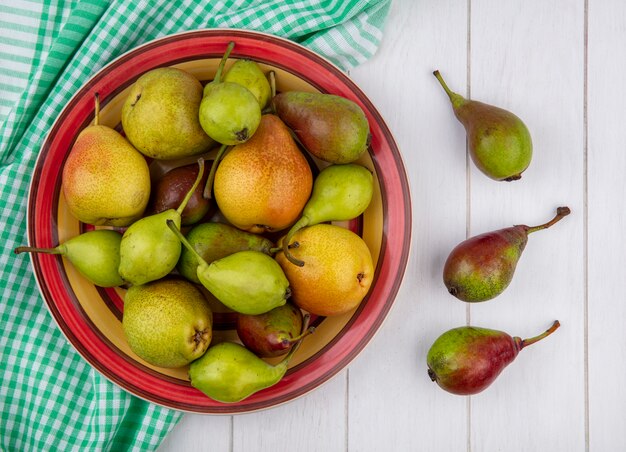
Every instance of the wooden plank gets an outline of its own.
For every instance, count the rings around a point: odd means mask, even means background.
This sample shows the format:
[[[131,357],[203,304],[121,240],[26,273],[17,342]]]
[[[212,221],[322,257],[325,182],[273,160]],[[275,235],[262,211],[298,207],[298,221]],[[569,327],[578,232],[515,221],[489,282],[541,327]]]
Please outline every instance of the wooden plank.
[[[559,319],[563,325],[555,334],[543,342],[523,351],[490,388],[471,399],[472,450],[585,450],[584,333],[584,277],[583,228],[585,215],[583,194],[584,154],[583,132],[584,80],[584,4],[579,1],[543,2],[483,0],[471,0],[471,90],[472,98],[511,110],[525,121],[533,137],[534,153],[531,165],[518,182],[495,182],[471,166],[471,235],[518,224],[534,225],[543,223],[552,217],[557,206],[568,205],[572,210],[572,215],[550,229],[531,235],[512,282],[506,291],[496,299],[471,305],[471,323],[525,337],[533,336],[548,328],[554,319]]]
[[[626,432],[623,426],[623,410],[626,405],[626,387],[623,382],[626,369],[623,348],[626,338],[623,320],[626,316],[624,297],[626,291],[623,258],[626,242],[624,232],[626,191],[623,174],[626,163],[624,148],[626,141],[626,93],[623,82],[626,65],[626,5],[622,0],[608,1],[590,0],[588,15],[588,236],[588,304],[590,451],[626,450]]]
[[[465,235],[466,205],[466,169],[464,132],[457,127],[447,97],[432,74],[436,68],[448,74],[450,81],[463,88],[466,80],[466,38],[467,8],[465,2],[449,1],[414,2],[409,0],[393,1],[381,48],[374,59],[353,71],[352,75],[377,106],[392,131],[401,150],[410,180],[413,211],[413,235],[410,259],[401,291],[389,316],[377,335],[349,368],[348,450],[360,451],[403,450],[463,450],[467,443],[467,417],[465,400],[441,391],[427,376],[426,354],[432,342],[447,328],[465,323],[466,307],[452,301],[443,286],[441,272],[448,244]]]
[[[179,423],[170,433],[161,444],[158,450],[162,452],[174,451],[195,450],[227,451],[232,450],[232,416],[214,416],[194,414],[185,414]]]
[[[244,415],[239,415],[234,418],[234,435],[233,450],[240,451],[270,452],[287,450],[302,451],[320,451],[337,452],[345,450],[346,438],[346,418],[345,414],[346,392],[346,371],[344,370],[312,392],[296,400],[270,410]]]

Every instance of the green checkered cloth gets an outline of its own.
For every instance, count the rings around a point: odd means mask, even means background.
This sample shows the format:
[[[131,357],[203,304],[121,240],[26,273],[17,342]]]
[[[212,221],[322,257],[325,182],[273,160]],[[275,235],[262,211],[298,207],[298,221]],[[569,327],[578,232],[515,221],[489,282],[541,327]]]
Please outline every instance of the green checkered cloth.
[[[344,69],[356,66],[374,53],[379,43],[390,0],[341,0],[279,1],[275,0],[167,1],[104,1],[100,0],[56,1],[0,0],[0,222],[0,244],[1,337],[0,344],[0,449],[5,451],[92,450],[154,450],[181,417],[182,413],[149,403],[127,393],[94,371],[73,349],[54,323],[38,291],[28,257],[13,255],[13,248],[26,242],[26,215],[28,187],[39,149],[47,132],[72,95],[100,68],[119,55],[149,40],[177,32],[205,28],[246,28],[272,33],[294,40],[325,56]]]

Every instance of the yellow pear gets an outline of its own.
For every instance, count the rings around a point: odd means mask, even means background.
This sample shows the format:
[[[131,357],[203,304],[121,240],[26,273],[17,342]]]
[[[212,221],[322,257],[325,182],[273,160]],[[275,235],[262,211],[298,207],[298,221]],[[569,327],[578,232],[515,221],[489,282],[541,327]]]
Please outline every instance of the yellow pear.
[[[329,224],[317,224],[300,230],[294,234],[290,246],[291,253],[295,258],[304,262],[303,266],[295,265],[281,252],[276,255],[276,259],[281,266],[290,283],[293,302],[301,308],[313,314],[324,316],[339,315],[355,309],[367,294],[373,280],[374,268],[370,251],[363,239],[348,229]],[[282,246],[282,238],[277,245]]]
[[[78,219],[84,223],[96,225],[127,226],[142,216],[149,200],[151,186],[148,164],[143,156],[120,134],[112,128],[97,124],[97,114],[98,110],[96,106],[96,125],[88,126],[78,135],[65,163],[62,174],[62,189],[70,212]]]
[[[254,135],[246,142],[233,147],[226,155],[217,168],[213,185],[215,200],[225,218],[236,227],[251,232],[258,233],[278,231],[286,228],[297,220],[311,193],[313,179],[310,167],[306,159],[297,146],[287,127],[277,116],[269,114],[263,116],[259,126]]]

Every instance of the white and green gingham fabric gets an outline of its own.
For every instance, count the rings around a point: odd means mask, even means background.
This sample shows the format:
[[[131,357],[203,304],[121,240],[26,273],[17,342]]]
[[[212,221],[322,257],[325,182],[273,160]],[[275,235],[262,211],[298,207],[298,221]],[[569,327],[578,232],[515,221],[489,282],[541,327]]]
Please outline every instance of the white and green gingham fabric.
[[[26,208],[29,183],[38,153],[47,132],[64,106],[84,82],[115,57],[149,40],[176,32],[206,28],[247,28],[271,33],[294,40],[325,56],[344,69],[354,67],[374,54],[379,43],[390,0],[214,0],[149,0],[135,1],[113,0],[0,0],[0,241],[2,248],[0,255],[0,321],[0,451],[95,450],[154,450],[181,417],[181,413],[140,400],[112,384],[89,366],[72,348],[54,323],[38,291],[28,257],[13,255],[13,248],[26,242]]]

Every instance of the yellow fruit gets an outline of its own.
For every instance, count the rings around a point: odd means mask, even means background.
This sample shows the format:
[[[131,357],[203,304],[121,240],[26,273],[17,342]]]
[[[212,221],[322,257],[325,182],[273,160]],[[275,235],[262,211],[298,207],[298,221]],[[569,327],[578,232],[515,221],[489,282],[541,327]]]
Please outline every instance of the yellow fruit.
[[[303,309],[313,314],[324,316],[339,315],[355,309],[367,295],[373,279],[374,267],[370,251],[363,239],[349,230],[338,226],[327,224],[319,224],[299,230],[293,237],[291,251],[294,258],[304,261],[304,266],[300,267],[288,261],[282,252],[277,254],[276,258],[290,283],[293,302]],[[282,239],[277,246],[282,245]]]
[[[248,141],[231,149],[221,161],[215,173],[214,190],[216,203],[227,220],[240,229],[256,233],[279,231],[291,225],[299,216],[311,193],[313,180],[310,167],[306,159],[298,148],[284,123],[276,115],[264,115],[256,132]]]
[[[96,225],[127,226],[142,215],[147,205],[150,194],[150,178],[148,165],[144,157],[122,136],[112,128],[100,125],[86,127],[78,136],[69,154],[62,173],[62,189],[69,209],[76,218],[85,223]]]

